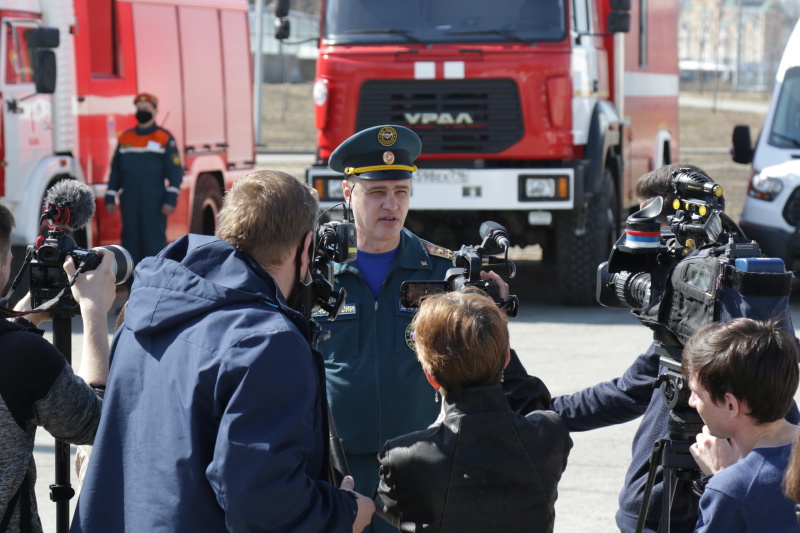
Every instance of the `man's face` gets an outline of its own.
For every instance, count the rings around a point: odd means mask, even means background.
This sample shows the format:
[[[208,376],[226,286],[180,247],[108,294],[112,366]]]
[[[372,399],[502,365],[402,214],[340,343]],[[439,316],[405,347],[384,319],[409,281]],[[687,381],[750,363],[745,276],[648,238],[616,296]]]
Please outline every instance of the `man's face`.
[[[156,107],[150,102],[145,100],[141,100],[136,103],[136,107],[137,111],[141,110],[148,111],[155,116],[156,112]]]
[[[345,199],[350,202],[354,215],[359,249],[369,253],[381,253],[391,251],[399,245],[400,235],[408,212],[411,187],[411,180],[364,180],[356,178],[342,182]]]
[[[713,401],[708,391],[703,388],[697,379],[696,375],[690,375],[689,384],[692,392],[688,402],[690,406],[696,409],[708,428],[711,435],[720,438],[726,438],[730,436],[729,425],[731,419],[729,410],[726,402],[718,404]]]

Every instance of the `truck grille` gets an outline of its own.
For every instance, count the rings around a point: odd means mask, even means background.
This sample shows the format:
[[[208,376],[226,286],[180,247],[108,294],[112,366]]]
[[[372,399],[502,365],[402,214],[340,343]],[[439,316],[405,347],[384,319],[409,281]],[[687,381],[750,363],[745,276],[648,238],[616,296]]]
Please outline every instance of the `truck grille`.
[[[783,210],[783,216],[787,223],[793,226],[797,226],[800,225],[800,188],[796,188],[791,194]]]
[[[393,80],[368,81],[362,85],[357,118],[357,131],[377,125],[394,124],[409,127],[421,136],[424,153],[499,153],[522,139],[524,129],[518,90],[513,80],[506,79],[472,80]]]

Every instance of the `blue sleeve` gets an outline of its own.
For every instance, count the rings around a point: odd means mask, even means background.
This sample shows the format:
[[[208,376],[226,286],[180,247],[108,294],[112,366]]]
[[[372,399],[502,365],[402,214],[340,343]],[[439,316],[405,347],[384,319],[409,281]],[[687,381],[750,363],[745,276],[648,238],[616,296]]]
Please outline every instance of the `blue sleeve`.
[[[241,341],[225,355],[226,366],[220,370],[215,411],[220,420],[212,463],[208,467],[207,476],[225,513],[228,531],[310,532],[351,532],[357,505],[349,494],[320,479],[327,436],[322,434],[320,389],[309,345],[296,332],[284,331],[279,333],[260,332]]]
[[[699,502],[699,510],[695,533],[723,532],[728,533],[745,532],[747,522],[741,512],[742,508],[741,502],[730,497],[707,486]]]
[[[120,188],[122,179],[121,160],[119,145],[118,143],[113,156],[107,190],[105,198],[105,205],[114,204],[116,196]]]
[[[183,175],[183,168],[174,138],[170,135],[165,151],[163,162],[163,170],[165,178],[168,180],[168,184],[163,203],[167,205],[176,206]]]
[[[585,431],[630,421],[644,414],[653,394],[653,385],[659,374],[659,359],[652,344],[646,353],[640,355],[621,377],[592,386],[572,394],[553,398],[551,402],[551,409],[557,412],[571,431]]]

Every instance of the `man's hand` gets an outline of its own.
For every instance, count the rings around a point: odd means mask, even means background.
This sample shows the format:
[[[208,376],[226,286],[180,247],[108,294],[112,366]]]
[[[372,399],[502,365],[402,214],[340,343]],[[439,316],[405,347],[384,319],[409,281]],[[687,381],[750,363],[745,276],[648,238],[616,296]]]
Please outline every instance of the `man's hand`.
[[[510,293],[509,286],[496,272],[488,272],[481,270],[480,275],[482,280],[491,280],[494,284],[496,288],[501,299],[504,301],[508,298]]]
[[[696,443],[690,447],[690,451],[701,470],[707,475],[712,475],[737,462],[742,456],[741,450],[734,439],[717,438],[711,435],[707,426],[704,425],[702,433],[698,434],[696,438]]]
[[[115,277],[112,271],[114,253],[103,249],[96,251],[102,255],[102,260],[95,270],[78,274],[71,289],[73,296],[80,306],[84,330],[82,355],[79,367],[75,373],[91,386],[105,386],[109,369],[109,347],[107,315],[115,298]],[[63,265],[70,281],[75,277],[77,268],[71,255]]]
[[[116,213],[117,209],[116,204],[112,203],[108,204],[105,204],[105,209],[107,213],[112,215]]]
[[[32,295],[28,293],[21,298],[15,306],[13,310],[20,311],[29,311],[33,309],[32,304]],[[43,321],[50,320],[51,316],[46,312],[39,312],[41,313],[29,314],[23,317],[35,326],[39,326]]]
[[[80,306],[83,313],[87,312],[97,312],[105,316],[111,308],[116,296],[115,281],[115,275],[113,274],[114,254],[106,250],[95,250],[102,255],[102,260],[96,269],[79,274],[71,289],[73,296]],[[63,266],[69,280],[75,279],[76,266],[72,257],[69,256]]]
[[[356,517],[353,526],[353,533],[361,533],[371,522],[372,516],[375,511],[375,505],[373,501],[360,494],[353,491],[354,487],[354,480],[352,476],[346,476],[343,480],[340,489],[350,492],[355,495],[358,508]]]
[[[161,210],[163,215],[168,216],[174,213],[175,211],[175,206],[172,206],[167,204],[163,204]]]

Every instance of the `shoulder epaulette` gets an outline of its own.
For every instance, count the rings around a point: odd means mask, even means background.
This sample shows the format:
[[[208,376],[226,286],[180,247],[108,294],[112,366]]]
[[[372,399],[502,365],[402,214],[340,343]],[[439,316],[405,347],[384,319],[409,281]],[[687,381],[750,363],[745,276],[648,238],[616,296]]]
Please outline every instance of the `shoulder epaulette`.
[[[420,240],[423,246],[429,255],[446,259],[451,260],[453,259],[453,251],[442,247],[425,240],[421,239]]]

